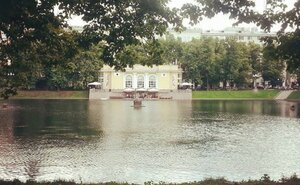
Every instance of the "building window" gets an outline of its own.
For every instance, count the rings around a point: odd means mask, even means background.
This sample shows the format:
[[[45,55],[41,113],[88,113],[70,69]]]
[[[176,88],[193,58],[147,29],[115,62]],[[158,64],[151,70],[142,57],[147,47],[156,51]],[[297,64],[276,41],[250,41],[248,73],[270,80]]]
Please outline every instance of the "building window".
[[[149,88],[156,88],[156,77],[153,75],[152,74],[149,78]]]
[[[144,88],[144,76],[140,75],[139,77],[138,75],[137,86],[139,88]]]
[[[132,76],[131,75],[127,75],[125,81],[125,87],[128,88],[132,88]]]

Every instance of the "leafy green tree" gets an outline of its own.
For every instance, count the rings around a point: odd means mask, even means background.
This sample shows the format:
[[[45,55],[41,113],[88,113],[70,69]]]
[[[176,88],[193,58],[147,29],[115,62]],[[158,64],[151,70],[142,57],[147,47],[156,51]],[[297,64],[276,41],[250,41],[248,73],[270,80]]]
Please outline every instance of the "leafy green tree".
[[[270,0],[266,1],[266,9],[262,13],[255,11],[255,1],[247,0],[238,1],[234,0],[195,0],[197,3],[184,5],[182,9],[182,14],[190,19],[193,24],[197,23],[205,17],[211,18],[220,13],[228,14],[230,18],[236,20],[236,25],[240,23],[254,23],[265,31],[269,31],[275,25],[280,24],[281,28],[278,32],[276,37],[272,37],[264,38],[265,44],[276,49],[276,53],[274,53],[278,60],[286,60],[288,69],[291,71],[295,70],[300,67],[300,58],[298,49],[300,44],[300,30],[299,13],[300,1],[296,1],[293,7],[287,10],[287,5],[285,1],[279,0]]]
[[[33,88],[37,85],[38,88],[54,89],[58,90],[63,89],[85,89],[88,82],[97,80],[99,71],[103,65],[103,61],[101,59],[103,47],[102,45],[93,46],[88,50],[81,49],[77,41],[79,33],[60,30],[56,30],[60,33],[60,40],[55,40],[51,46],[45,44],[41,42],[34,42],[26,51],[20,52],[12,56],[13,63],[7,67],[11,74],[10,82],[12,86],[27,89]]]
[[[87,24],[78,40],[81,46],[89,47],[100,42],[104,44],[102,59],[105,63],[115,67],[117,69],[121,69],[127,66],[127,63],[120,62],[116,57],[126,46],[154,39],[156,35],[162,35],[170,24],[177,29],[181,29],[181,19],[177,14],[175,10],[170,10],[167,6],[167,0],[135,0],[115,1],[99,0],[101,1],[63,0],[43,0],[39,1],[33,0],[3,0],[0,9],[0,78],[0,90],[5,97],[14,93],[18,87],[15,79],[12,84],[11,71],[21,70],[16,68],[20,66],[13,63],[21,63],[21,60],[17,61],[19,53],[27,53],[33,45],[37,43],[43,47],[55,50],[61,41],[61,33],[56,30],[66,26],[66,20],[73,14],[78,15],[82,15]],[[59,69],[64,62],[61,57],[53,59],[56,55],[53,51],[54,56],[48,59],[49,54],[45,52],[45,64],[46,68],[45,73],[61,74]],[[60,13],[56,15],[54,12],[54,7],[58,7]],[[60,81],[64,79],[56,79],[55,84]],[[33,73],[29,69],[28,73]]]
[[[273,47],[275,50],[274,56],[276,57],[276,60],[281,60],[286,62],[287,64],[287,70],[292,73],[298,70],[300,66],[300,54],[299,50],[300,44],[300,30],[296,30],[295,32],[283,33],[281,33],[279,37],[270,38],[265,39],[268,44],[267,46],[269,47]]]
[[[200,39],[195,39],[185,44],[184,57],[181,64],[182,67],[185,72],[184,78],[189,81],[191,81],[197,85],[201,85],[206,86],[207,89],[218,87],[220,82],[223,82],[224,89],[229,83],[232,88],[235,84],[238,87],[248,87],[252,75],[253,67],[258,64],[254,63],[253,60],[258,63],[255,57],[259,57],[259,53],[255,53],[256,49],[252,43],[252,45],[248,45],[244,43],[240,43],[233,39],[222,40],[210,38],[204,38]],[[259,70],[257,67],[255,70]]]
[[[268,81],[273,87],[277,86],[281,86],[283,79],[283,71],[285,67],[285,63],[281,60],[278,60],[276,56],[276,49],[275,49],[272,47],[265,47],[263,51],[262,73],[262,78],[263,76],[264,81]]]
[[[67,67],[69,71],[67,75],[67,79],[69,80],[69,85],[68,83],[69,88],[76,89],[84,89],[88,86],[87,85],[89,82],[98,81],[99,72],[103,66],[102,56],[103,46],[100,44],[92,46],[90,50],[84,51],[79,52],[72,60],[67,63]]]
[[[61,26],[63,17],[54,15],[53,8],[57,1],[46,1],[24,0],[19,1],[17,0],[5,0],[1,2],[0,11],[0,78],[0,92],[1,96],[6,98],[11,95],[16,93],[17,88],[23,84],[22,79],[27,79],[28,75],[24,73],[34,73],[31,69],[32,66],[30,62],[24,62],[23,56],[30,52],[30,48],[32,48],[32,44],[36,42],[43,42],[46,44],[51,44],[53,40],[59,36],[54,30]],[[26,66],[27,63],[30,66]]]
[[[131,67],[135,64],[139,64],[148,66],[164,64],[163,63],[162,53],[164,52],[160,42],[159,42],[155,40],[150,40],[146,42],[134,45],[129,45],[125,47],[125,49],[116,56],[117,60],[123,65],[127,64],[127,66]],[[115,67],[115,69],[119,69],[117,68]]]
[[[205,38],[200,40],[196,39],[192,40],[191,42],[186,44],[185,51],[184,59],[182,63],[182,65],[186,74],[185,78],[192,81],[196,86],[201,85],[206,85],[207,89],[209,89],[210,88],[212,84],[214,84],[218,82],[218,77],[216,77],[217,73],[215,46],[215,40],[211,38]]]
[[[183,47],[184,49],[184,44],[181,40],[180,38],[175,38],[174,35],[170,34],[166,34],[166,38],[165,39],[161,39],[158,41],[162,44],[161,45],[163,52],[162,57],[164,61],[162,62],[165,63],[177,63],[181,61],[184,54],[184,52]]]
[[[260,45],[250,42],[248,45],[249,54],[249,58],[252,71],[252,84],[254,84],[254,82],[255,78],[261,75],[262,69],[262,49],[263,49]]]
[[[244,88],[248,88],[250,80],[253,75],[252,74],[253,70],[251,58],[250,58],[251,56],[249,52],[249,48],[247,44],[238,42],[239,43],[236,43],[239,49],[238,52],[237,56],[237,60],[239,60],[237,67],[238,67],[238,73],[236,79],[234,79],[234,81],[239,88],[243,87]]]
[[[127,64],[118,60],[116,56],[127,46],[133,44],[137,44],[142,41],[155,39],[156,36],[165,33],[169,25],[173,26],[177,29],[181,29],[181,19],[175,10],[170,10],[167,6],[168,0],[135,0],[113,1],[102,0],[100,1],[88,1],[75,0],[70,1],[62,1],[60,7],[70,13],[78,15],[82,15],[83,20],[90,23],[84,27],[82,43],[85,44],[93,43],[101,41],[105,43],[105,46],[103,52],[103,61],[113,67],[117,70],[125,68]]]
[[[103,47],[101,44],[93,45],[90,49],[86,50],[81,49],[76,42],[77,37],[77,33],[71,32],[65,32],[63,40],[59,44],[54,47],[49,48],[48,46],[40,47],[40,53],[42,48],[45,52],[40,56],[43,57],[40,61],[42,68],[39,72],[42,74],[40,80],[44,82],[45,88],[58,90],[61,89],[84,89],[87,87],[87,83],[93,81],[97,81],[99,71],[103,65],[103,61],[101,59]]]
[[[220,70],[220,79],[222,79],[223,83],[223,87],[225,88],[227,83],[229,83],[232,88],[235,83],[238,87],[245,86],[246,86],[248,82],[247,79],[249,79],[251,72],[251,67],[249,61],[246,45],[244,43],[240,43],[233,39],[228,39],[223,42],[225,49],[225,55],[223,59],[219,60]]]

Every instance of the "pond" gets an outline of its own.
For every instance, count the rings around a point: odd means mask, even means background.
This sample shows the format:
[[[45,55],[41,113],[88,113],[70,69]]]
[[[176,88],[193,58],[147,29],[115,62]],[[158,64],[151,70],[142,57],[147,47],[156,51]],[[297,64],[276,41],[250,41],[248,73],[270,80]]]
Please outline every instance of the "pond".
[[[265,174],[269,174],[272,178],[277,180],[284,176],[289,176],[295,173],[300,174],[300,117],[299,103],[282,101],[143,101],[143,108],[132,108],[133,102],[120,100],[102,101],[74,100],[10,100],[8,109],[0,108],[0,179],[10,180],[16,178],[23,181],[28,179],[40,181],[46,180],[50,181],[60,179],[91,183],[112,181],[136,183],[141,183],[152,180],[156,182],[160,181],[173,182],[197,181],[212,177],[224,177],[229,180],[237,180],[258,179]]]

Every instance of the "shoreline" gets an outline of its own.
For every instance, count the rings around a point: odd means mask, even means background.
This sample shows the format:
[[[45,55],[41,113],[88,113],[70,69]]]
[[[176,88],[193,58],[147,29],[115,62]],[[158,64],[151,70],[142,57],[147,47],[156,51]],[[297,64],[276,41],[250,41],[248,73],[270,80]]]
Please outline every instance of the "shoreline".
[[[12,100],[15,99],[89,99],[88,95],[88,91],[83,91],[85,90],[79,91],[69,91],[65,90],[59,91],[38,91],[32,90],[34,91],[18,91],[18,94],[15,96],[8,98]]]
[[[253,97],[252,98],[250,93],[249,97],[241,97],[245,91],[241,90],[242,91],[223,91],[225,92],[219,91],[193,91],[193,98],[190,100],[206,100],[204,101],[213,100],[220,100],[241,101],[241,100],[248,101],[256,101],[254,100],[263,101],[289,101],[296,102],[300,101],[300,92],[294,92],[296,93],[292,96],[284,100],[276,100],[274,95],[276,91],[271,95],[272,96],[266,94],[259,97],[255,97],[255,93],[253,93]],[[89,93],[87,90],[75,91],[67,91],[61,90],[63,91],[18,91],[17,95],[9,98],[9,100],[22,99],[47,99],[60,100],[58,99],[67,100],[88,100],[89,98]],[[203,98],[196,95],[200,93],[203,94]],[[7,101],[2,98],[0,98],[0,101]],[[233,94],[229,94],[232,93],[233,92]],[[157,101],[156,98],[155,101]],[[267,92],[269,91],[264,91]]]
[[[189,182],[183,182],[179,183],[173,182],[165,182],[161,181],[157,182],[151,181],[147,181],[141,184],[148,185],[299,185],[300,183],[300,178],[295,174],[290,177],[282,177],[281,179],[277,180],[272,180],[269,175],[265,174],[258,180],[251,180],[253,179],[238,181],[231,181],[227,180],[224,178],[207,178],[203,180],[199,181]],[[138,185],[138,183],[120,182],[111,181],[109,182],[103,182],[89,183],[70,181],[61,180],[47,181],[37,181],[33,180],[21,181],[17,179],[13,179],[15,180],[0,180],[0,185]]]

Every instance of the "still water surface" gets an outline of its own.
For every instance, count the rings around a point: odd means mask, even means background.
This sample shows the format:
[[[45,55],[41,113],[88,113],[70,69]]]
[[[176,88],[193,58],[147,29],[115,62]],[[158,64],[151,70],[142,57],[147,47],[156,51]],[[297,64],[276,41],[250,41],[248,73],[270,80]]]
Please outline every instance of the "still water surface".
[[[230,180],[258,179],[264,174],[268,174],[275,179],[279,179],[284,175],[289,176],[295,173],[300,174],[300,123],[298,107],[299,103],[267,101],[143,101],[144,108],[134,109],[131,101],[46,100],[11,100],[12,107],[5,109],[0,109],[0,179],[12,179],[17,178],[21,180],[33,179],[38,181],[62,179],[80,182],[97,182],[112,181],[140,183],[151,180],[172,182],[195,181],[210,177],[225,177]],[[291,105],[295,105],[295,110],[290,109]]]

